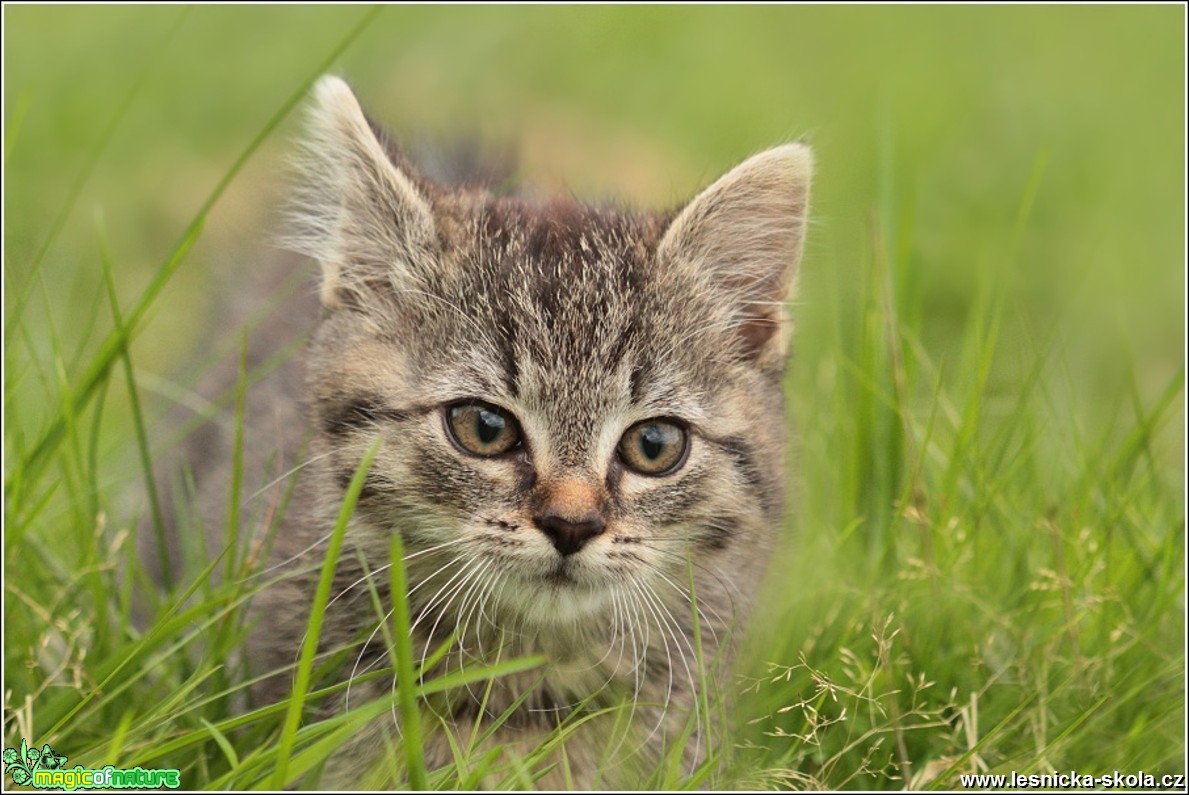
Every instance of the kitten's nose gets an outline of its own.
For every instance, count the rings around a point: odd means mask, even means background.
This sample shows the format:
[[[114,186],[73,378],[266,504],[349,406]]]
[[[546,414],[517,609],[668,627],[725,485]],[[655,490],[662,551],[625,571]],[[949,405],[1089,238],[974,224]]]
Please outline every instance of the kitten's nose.
[[[561,555],[568,556],[577,552],[592,538],[602,533],[605,526],[601,516],[594,514],[575,519],[563,517],[555,514],[535,517],[535,523],[549,539]]]

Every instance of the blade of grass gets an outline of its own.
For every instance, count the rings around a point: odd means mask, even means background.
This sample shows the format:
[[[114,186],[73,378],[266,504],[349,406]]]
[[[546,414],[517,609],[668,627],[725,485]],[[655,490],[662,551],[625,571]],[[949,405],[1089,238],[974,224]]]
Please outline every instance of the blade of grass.
[[[234,581],[238,564],[239,546],[240,514],[242,494],[243,470],[243,455],[247,376],[248,333],[245,328],[242,333],[238,361],[235,394],[234,432],[231,467],[231,482],[229,487],[227,521],[227,544],[229,551],[227,557],[227,581]]]
[[[166,31],[118,106],[97,141],[94,149],[70,190],[41,245],[34,256],[28,280],[20,289],[17,300],[9,316],[12,322],[21,315],[41,265],[71,214],[81,193],[108,147],[119,125],[146,83],[160,57],[169,50],[174,37],[189,13],[190,7],[186,5]],[[16,117],[10,127],[5,153],[6,160],[28,100],[28,94],[23,92]],[[6,335],[11,335],[13,328],[9,323],[5,330]]]
[[[103,275],[117,336],[120,341],[119,354],[123,367],[130,408],[132,413],[139,457],[143,472],[156,541],[161,578],[166,591],[172,591],[174,584],[172,567],[169,560],[164,520],[158,495],[146,429],[133,367],[127,344],[127,328],[120,308],[114,280],[112,262],[106,236],[101,220],[97,219],[100,254],[103,266]],[[107,379],[102,382],[106,390]]]
[[[407,578],[404,565],[403,544],[399,533],[393,533],[390,540],[390,572],[394,638],[397,669],[397,686],[402,729],[410,789],[420,791],[428,788],[427,772],[425,763],[419,710],[416,702],[413,670],[411,630],[407,594]]]
[[[705,737],[707,757],[711,754],[712,732],[710,701],[710,691],[716,684],[714,678],[708,676],[701,631],[701,612],[699,608],[694,572],[693,550],[687,546],[686,558],[691,620],[695,661],[697,668],[699,691],[696,696],[700,705],[700,720],[702,724],[700,730]]]
[[[208,731],[233,768],[240,766],[239,758],[234,748],[225,735],[214,725],[204,718],[200,718],[201,723]]]
[[[492,768],[503,752],[501,748],[491,748],[476,759],[473,754],[467,757],[466,762],[470,769],[463,775],[458,777],[457,789],[463,791],[480,789],[485,777],[489,775]]]
[[[39,740],[39,745],[49,741],[81,710],[106,690],[108,686],[122,670],[140,657],[142,652],[149,648],[173,628],[166,621],[158,624],[135,644],[131,653],[121,656],[107,675],[75,705],[64,713]],[[210,574],[221,559],[221,553],[174,602],[166,616],[171,617],[180,610]]]
[[[379,698],[349,713],[341,714],[329,719],[303,727],[295,734],[295,739],[310,743],[296,754],[280,745],[259,751],[244,761],[243,768],[261,768],[273,763],[274,758],[293,770],[292,778],[298,779],[322,763],[363,727],[388,712],[391,708],[387,698]],[[223,778],[211,782],[212,789],[225,789],[229,778],[248,772],[242,769],[233,771]],[[276,778],[275,773],[271,778],[265,774],[251,789],[276,789],[272,783]],[[285,758],[292,755],[292,759]]]
[[[421,697],[479,682],[537,668],[545,664],[545,658],[539,655],[517,658],[479,668],[468,669],[435,679],[418,686],[416,690],[417,697]]]
[[[101,755],[107,760],[115,760],[121,758],[128,732],[134,718],[134,712],[131,710],[127,710],[122,715],[109,741],[106,745],[106,751]]]
[[[310,615],[286,718],[279,745],[278,761],[272,780],[273,789],[283,789],[288,783],[288,768],[309,685],[315,653],[320,640],[322,625],[338,560],[343,546],[347,527],[373,461],[382,443],[382,437],[378,437],[370,446],[358,466],[346,491],[328,546]]]
[[[139,333],[144,316],[166,284],[182,263],[201,234],[208,215],[254,153],[303,99],[316,78],[329,69],[350,44],[366,29],[383,8],[375,7],[367,12],[360,21],[332,50],[316,69],[282,105],[236,159],[203,203],[174,248],[126,315],[127,337]],[[70,398],[71,406],[64,406],[22,462],[25,480],[32,480],[38,476],[61,441],[65,429],[64,412],[75,413],[89,402],[99,384],[105,379],[125,341],[125,335],[113,330],[103,341],[95,357]],[[12,496],[12,478],[5,483],[5,496]]]

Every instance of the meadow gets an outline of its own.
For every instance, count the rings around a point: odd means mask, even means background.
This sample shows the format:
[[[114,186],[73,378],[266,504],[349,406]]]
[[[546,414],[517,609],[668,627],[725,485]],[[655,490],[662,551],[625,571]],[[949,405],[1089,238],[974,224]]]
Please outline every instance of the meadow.
[[[184,788],[281,787],[316,769],[358,724],[313,718],[285,705],[243,712],[237,654],[252,588],[211,585],[211,567],[253,564],[247,555],[192,565],[155,598],[132,535],[148,510],[146,472],[179,441],[163,419],[198,379],[178,368],[197,350],[234,357],[242,333],[210,322],[239,275],[270,257],[302,95],[322,72],[347,75],[372,115],[405,140],[470,137],[515,149],[524,183],[653,207],[673,206],[747,154],[803,137],[817,153],[812,223],[795,303],[796,331],[787,388],[791,424],[789,519],[739,662],[732,728],[704,770],[659,769],[642,787],[959,789],[966,773],[1185,773],[1185,10],[1180,7],[764,7],[342,8],[4,7],[4,748],[49,745],[72,765],[177,768]],[[535,762],[462,750],[450,769],[404,771],[412,787],[531,786]],[[401,689],[407,710],[449,680]],[[307,666],[303,696],[330,699]]]

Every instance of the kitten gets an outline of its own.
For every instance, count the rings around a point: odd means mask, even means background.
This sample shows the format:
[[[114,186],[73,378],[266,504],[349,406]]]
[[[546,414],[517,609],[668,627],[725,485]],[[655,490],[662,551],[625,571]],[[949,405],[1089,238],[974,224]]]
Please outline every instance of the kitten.
[[[326,76],[315,86],[297,210],[296,249],[321,265],[320,314],[305,359],[304,399],[288,375],[279,389],[248,398],[249,453],[280,444],[291,461],[304,456],[273,554],[293,575],[259,594],[254,608],[261,621],[249,655],[262,671],[292,665],[302,644],[322,554],[348,484],[373,440],[382,440],[349,526],[321,639],[323,650],[347,648],[350,707],[392,693],[393,682],[360,676],[389,663],[372,594],[387,604],[389,536],[400,533],[405,551],[416,663],[456,632],[453,643],[427,676],[525,655],[543,655],[545,666],[463,689],[430,703],[443,721],[428,721],[425,750],[430,769],[453,761],[448,732],[465,744],[477,720],[488,726],[522,699],[488,741],[526,755],[561,725],[578,727],[563,749],[574,785],[638,787],[675,744],[689,766],[706,757],[700,686],[725,670],[782,519],[785,424],[781,385],[791,327],[787,310],[806,227],[811,155],[801,143],[780,146],[745,160],[674,213],[636,214],[559,197],[540,202],[433,183],[419,174],[366,118],[345,82]],[[320,783],[353,787],[399,729],[387,713],[336,755]],[[308,434],[292,423],[300,398],[307,402]],[[559,764],[538,783],[558,787],[568,780]],[[620,703],[628,712],[587,720],[583,717]],[[284,697],[290,678],[276,677],[269,696]]]

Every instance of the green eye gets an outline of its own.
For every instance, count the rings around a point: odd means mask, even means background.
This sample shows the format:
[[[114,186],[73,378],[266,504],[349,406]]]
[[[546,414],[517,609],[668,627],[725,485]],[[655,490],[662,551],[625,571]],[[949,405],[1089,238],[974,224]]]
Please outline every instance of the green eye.
[[[498,456],[520,445],[521,433],[518,423],[512,415],[504,410],[486,403],[471,402],[451,405],[446,408],[446,426],[452,441],[466,452],[483,457]]]
[[[627,430],[621,439],[618,448],[620,459],[630,468],[642,474],[651,475],[668,474],[684,465],[688,449],[688,436],[684,427],[672,421],[661,419],[651,419],[635,424]]]

